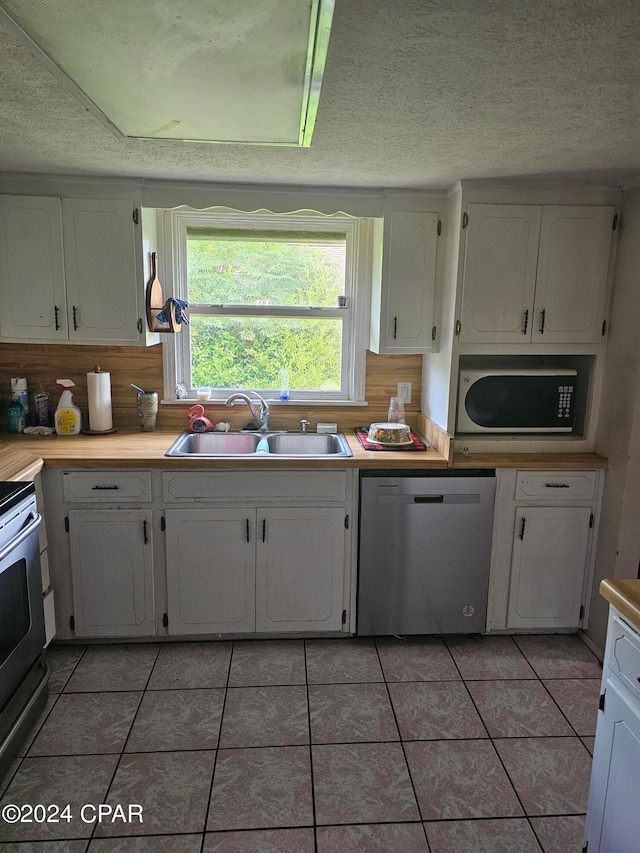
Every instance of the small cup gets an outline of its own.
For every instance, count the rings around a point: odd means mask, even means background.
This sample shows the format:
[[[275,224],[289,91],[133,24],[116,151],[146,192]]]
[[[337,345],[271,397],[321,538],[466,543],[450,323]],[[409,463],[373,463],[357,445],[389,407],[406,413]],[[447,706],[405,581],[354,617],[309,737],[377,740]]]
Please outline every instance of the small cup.
[[[198,400],[203,401],[209,400],[211,395],[211,391],[209,387],[200,387],[196,389],[196,395]]]
[[[347,304],[347,299],[346,295],[339,295],[338,298],[338,307],[341,308],[345,308]]]
[[[156,418],[158,410],[158,396],[157,392],[137,393],[137,410],[139,418],[140,428],[143,431],[154,431],[156,427]]]

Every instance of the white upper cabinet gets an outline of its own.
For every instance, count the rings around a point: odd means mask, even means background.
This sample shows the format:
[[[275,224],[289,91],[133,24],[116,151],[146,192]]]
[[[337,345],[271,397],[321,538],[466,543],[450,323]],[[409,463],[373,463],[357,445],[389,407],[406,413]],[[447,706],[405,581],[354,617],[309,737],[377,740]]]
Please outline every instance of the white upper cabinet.
[[[136,288],[136,260],[134,236],[133,207],[131,201],[106,200],[62,199],[65,265],[69,326],[69,338],[74,341],[122,343],[137,343],[139,315]]]
[[[613,207],[545,206],[543,210],[531,340],[552,343],[598,343],[602,337],[612,225],[615,212]]]
[[[436,291],[436,266],[440,217],[437,212],[397,212],[385,214],[381,278],[375,281],[372,296],[372,310],[371,349],[377,353],[424,353],[434,351],[437,334],[434,311]]]
[[[610,245],[615,208],[608,206],[553,206],[469,204],[464,265],[460,337],[460,344],[505,344],[556,343],[595,344],[602,339]]]
[[[522,343],[530,339],[530,321],[534,298],[541,213],[541,207],[506,205],[482,205],[470,204],[469,209],[469,220],[467,228],[460,338],[461,343]]]
[[[3,338],[63,341],[68,337],[64,273],[61,204],[60,198],[42,197],[0,196],[0,333]]]
[[[159,336],[147,334],[146,330],[141,228],[133,200],[65,198],[0,195],[0,341],[145,345],[157,342]]]

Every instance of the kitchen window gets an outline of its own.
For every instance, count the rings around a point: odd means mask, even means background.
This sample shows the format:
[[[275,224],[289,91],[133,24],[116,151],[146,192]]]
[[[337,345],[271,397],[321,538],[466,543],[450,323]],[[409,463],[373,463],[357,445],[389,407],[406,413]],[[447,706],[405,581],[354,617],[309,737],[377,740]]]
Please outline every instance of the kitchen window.
[[[371,221],[344,216],[250,214],[172,211],[165,214],[165,235],[169,231],[172,250],[174,295],[188,302],[189,323],[176,337],[174,349],[165,360],[165,399],[175,398],[175,383],[183,382],[194,397],[197,387],[210,387],[212,399],[223,399],[237,389],[253,389],[270,399],[280,399],[282,371],[287,371],[291,400],[326,402],[358,402],[364,399],[364,367],[368,330]]]

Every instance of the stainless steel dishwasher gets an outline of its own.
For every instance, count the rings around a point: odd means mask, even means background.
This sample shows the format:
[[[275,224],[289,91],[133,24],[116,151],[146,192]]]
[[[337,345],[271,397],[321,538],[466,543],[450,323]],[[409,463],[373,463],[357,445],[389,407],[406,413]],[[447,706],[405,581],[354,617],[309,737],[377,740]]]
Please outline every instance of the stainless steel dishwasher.
[[[361,473],[358,597],[357,602],[357,631],[359,635],[474,633],[485,631],[495,489],[495,470],[470,470],[463,472],[372,471]]]

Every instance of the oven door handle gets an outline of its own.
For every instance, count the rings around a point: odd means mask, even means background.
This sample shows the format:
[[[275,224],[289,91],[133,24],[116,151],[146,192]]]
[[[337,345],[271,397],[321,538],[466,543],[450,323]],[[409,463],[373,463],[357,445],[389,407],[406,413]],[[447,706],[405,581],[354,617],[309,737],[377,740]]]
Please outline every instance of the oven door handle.
[[[16,548],[36,530],[41,522],[42,518],[40,514],[32,511],[30,514],[31,516],[31,520],[0,552],[0,563]]]

